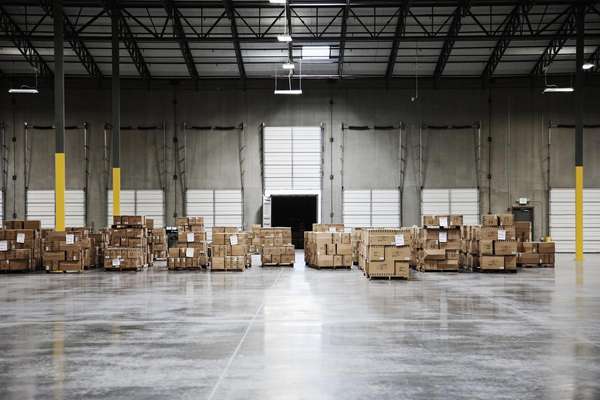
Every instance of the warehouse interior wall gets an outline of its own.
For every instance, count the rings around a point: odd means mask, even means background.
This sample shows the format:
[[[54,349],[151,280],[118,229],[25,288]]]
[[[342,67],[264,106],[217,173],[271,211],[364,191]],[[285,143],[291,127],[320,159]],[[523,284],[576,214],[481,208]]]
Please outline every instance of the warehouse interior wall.
[[[245,89],[223,82],[199,82],[199,89],[166,81],[146,86],[124,81],[122,93],[122,125],[136,126],[166,124],[168,150],[166,200],[167,224],[184,209],[180,193],[175,194],[173,137],[175,126],[181,138],[183,122],[198,126],[243,126],[243,179],[245,224],[260,223],[262,202],[260,124],[271,126],[312,126],[325,123],[323,165],[322,222],[342,222],[342,172],[345,189],[395,189],[400,185],[399,170],[398,137],[394,132],[373,130],[347,132],[342,160],[342,125],[375,126],[406,124],[407,154],[402,212],[405,225],[420,224],[418,164],[420,125],[464,125],[480,121],[482,139],[480,181],[481,211],[503,212],[520,197],[528,197],[535,207],[536,237],[546,231],[547,129],[549,121],[574,124],[574,95],[542,95],[539,88],[508,84],[490,89],[475,85],[460,85],[439,89],[421,89],[417,101],[411,101],[415,89],[387,87],[369,81],[344,83],[322,81],[306,82],[303,96],[273,96],[272,82],[256,83]],[[107,212],[106,181],[103,171],[103,128],[111,118],[110,87],[68,79],[66,86],[66,125],[89,123],[90,169],[88,223],[98,227],[104,226]],[[50,126],[53,122],[52,89],[42,89],[41,95],[9,97],[3,87],[0,99],[0,119],[6,126],[9,177],[4,208],[7,219],[24,217],[24,123]],[[240,178],[238,134],[236,130],[187,132],[187,185],[189,189],[239,189],[242,185]],[[470,132],[429,132],[425,141],[426,169],[424,184],[426,188],[472,188],[476,185],[473,138]],[[122,189],[161,189],[157,166],[156,143],[162,144],[162,133],[122,131]],[[554,129],[551,150],[551,185],[556,188],[574,188],[574,130]],[[54,140],[51,130],[32,133],[32,165],[30,189],[52,189]],[[82,137],[75,130],[66,134],[67,189],[81,189],[84,185]],[[600,188],[600,131],[587,131],[585,135],[585,187]],[[586,94],[585,123],[600,123],[598,88],[589,88]]]

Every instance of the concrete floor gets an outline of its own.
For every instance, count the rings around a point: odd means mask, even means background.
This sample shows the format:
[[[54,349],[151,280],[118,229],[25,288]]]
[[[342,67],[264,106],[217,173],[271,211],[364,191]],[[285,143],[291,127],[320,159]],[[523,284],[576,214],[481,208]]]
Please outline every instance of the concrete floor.
[[[570,256],[559,256],[557,269],[524,270],[512,275],[480,274],[413,273],[413,281],[367,281],[359,271],[318,271],[304,268],[300,251],[295,269],[253,269],[243,273],[171,273],[161,270],[122,274],[93,271],[79,275],[0,275],[0,399],[84,399],[107,398],[146,399],[428,399],[599,399],[600,393],[600,255],[588,256],[584,268],[576,268]]]

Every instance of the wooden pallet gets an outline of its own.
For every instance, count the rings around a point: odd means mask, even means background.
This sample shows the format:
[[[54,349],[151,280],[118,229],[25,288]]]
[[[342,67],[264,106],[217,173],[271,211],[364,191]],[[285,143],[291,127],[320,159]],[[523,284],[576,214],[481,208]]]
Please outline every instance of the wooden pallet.
[[[244,272],[245,270],[245,268],[233,269],[234,268],[220,269],[216,269],[210,268],[209,271],[212,272]]]
[[[195,267],[171,267],[167,269],[170,271],[201,271],[205,268],[202,266],[197,266]]]
[[[555,264],[518,264],[518,267],[527,268],[554,268],[555,266]]]
[[[517,269],[489,269],[473,268],[473,272],[486,273],[516,273],[517,271]]]
[[[45,272],[53,274],[63,274],[65,273],[69,274],[76,273],[80,273],[84,271],[82,270],[48,270]]]
[[[349,270],[353,267],[351,266],[320,266],[312,265],[308,264],[308,267],[314,269],[318,270],[323,269],[331,270],[340,269]]]
[[[277,263],[264,263],[263,262],[262,267],[289,267],[293,268],[295,264],[291,263],[287,264]]]
[[[385,274],[380,275],[378,274],[366,274],[365,272],[365,276],[370,280],[407,280],[407,281],[411,278],[404,276],[392,276]]]
[[[105,267],[104,270],[110,272],[139,272],[143,270],[143,269],[147,267],[147,265],[142,265],[144,266],[132,267],[120,267],[116,268],[112,267]]]
[[[416,270],[420,272],[446,272],[444,273],[452,272],[456,272],[456,273],[460,272],[460,269],[429,269],[421,268],[417,267]]]

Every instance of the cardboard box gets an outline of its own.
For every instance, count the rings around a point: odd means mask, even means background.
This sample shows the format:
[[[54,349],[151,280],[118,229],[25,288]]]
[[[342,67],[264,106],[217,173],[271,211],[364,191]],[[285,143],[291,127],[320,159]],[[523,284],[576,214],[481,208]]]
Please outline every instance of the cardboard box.
[[[504,241],[494,241],[494,254],[499,255],[508,256],[517,254],[517,242],[513,240],[508,240]]]
[[[513,226],[514,224],[514,218],[513,214],[498,214],[498,221],[500,226]]]
[[[493,214],[487,214],[482,216],[482,225],[485,227],[493,227],[498,226],[498,216]]]
[[[553,242],[539,242],[537,245],[538,249],[538,253],[543,254],[554,254],[555,252],[555,243]]]
[[[517,240],[524,242],[532,241],[532,236],[531,223],[526,221],[515,221],[514,223],[515,227],[516,235]]]
[[[480,268],[483,269],[504,269],[504,257],[502,256],[480,256]]]
[[[504,259],[504,268],[507,270],[513,270],[517,268],[517,257],[516,255],[512,255],[510,256],[505,256]]]
[[[367,257],[368,261],[383,261],[385,258],[385,247],[383,246],[369,246],[368,249],[368,253]]]
[[[480,240],[479,243],[479,253],[482,255],[494,255],[494,241],[492,240]]]
[[[411,248],[407,246],[399,247],[386,246],[384,249],[384,260],[395,260],[410,261],[412,257],[412,252]]]
[[[383,276],[392,276],[395,272],[395,263],[387,263],[383,261],[369,261],[367,269],[368,269],[367,274],[376,276],[378,275]]]
[[[444,260],[446,257],[446,250],[442,249],[424,249],[423,259],[428,260]]]
[[[537,265],[541,263],[541,258],[539,254],[533,253],[520,253],[518,257],[518,262],[519,264],[532,265]]]
[[[522,243],[523,251],[521,252],[528,253],[537,253],[538,251],[538,247],[537,243],[533,242],[524,242]]]

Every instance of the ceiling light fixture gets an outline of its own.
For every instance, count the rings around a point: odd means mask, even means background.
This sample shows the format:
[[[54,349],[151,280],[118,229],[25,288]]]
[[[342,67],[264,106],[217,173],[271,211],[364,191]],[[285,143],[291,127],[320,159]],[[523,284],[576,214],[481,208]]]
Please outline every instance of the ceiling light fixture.
[[[279,70],[275,69],[275,80],[274,95],[303,95],[302,86],[302,63],[300,60],[299,65],[298,85],[297,88],[293,88],[293,79],[294,73],[295,68],[287,69],[287,75],[288,89],[278,89],[278,71]],[[289,62],[283,65],[285,70],[285,66],[294,66],[293,62],[289,61]]]
[[[285,70],[294,70],[295,68],[295,64],[292,62],[289,62],[282,64],[282,68]]]
[[[292,41],[292,37],[288,34],[283,34],[281,35],[277,35],[277,40],[280,42],[290,42]]]
[[[570,93],[574,92],[574,88],[572,87],[558,87],[555,85],[551,85],[544,88],[543,93]]]
[[[286,0],[269,0],[269,3],[272,4],[286,4]]]
[[[589,70],[595,67],[595,64],[588,62],[586,63],[584,63],[582,67],[583,70]]]
[[[8,90],[8,93],[11,94],[39,94],[39,90],[35,88],[22,87],[20,88],[12,88]]]
[[[274,94],[277,95],[302,95],[303,93],[301,89],[290,89],[288,90],[274,90]]]

